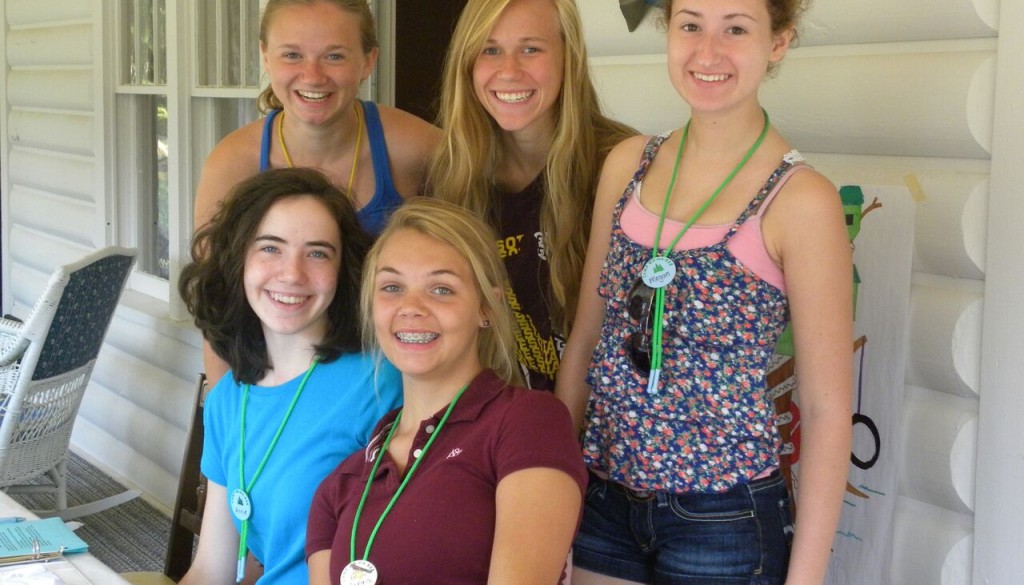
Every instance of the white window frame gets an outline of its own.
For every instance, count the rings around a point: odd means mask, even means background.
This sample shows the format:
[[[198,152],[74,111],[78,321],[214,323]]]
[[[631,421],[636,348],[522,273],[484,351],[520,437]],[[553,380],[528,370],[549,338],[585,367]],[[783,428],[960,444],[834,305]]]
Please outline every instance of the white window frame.
[[[194,193],[200,171],[207,155],[226,133],[256,117],[255,100],[266,81],[259,63],[259,87],[199,87],[196,51],[199,41],[196,10],[213,2],[222,7],[228,0],[165,0],[167,52],[166,61],[166,86],[136,86],[121,83],[121,43],[127,30],[120,18],[121,0],[104,3],[105,29],[115,33],[106,36],[105,50],[107,95],[104,105],[113,124],[107,131],[107,178],[116,202],[117,218],[112,220],[114,238],[119,244],[138,247],[147,246],[152,241],[142,218],[150,201],[138,175],[143,162],[135,145],[154,138],[139,135],[139,125],[132,122],[150,111],[143,112],[134,97],[141,95],[165,95],[168,112],[168,199],[169,279],[163,279],[136,268],[129,281],[131,290],[164,303],[167,308],[166,316],[178,321],[189,317],[176,291],[181,268],[189,261]],[[395,0],[368,0],[376,19],[381,53],[377,68],[363,89],[362,98],[392,104],[393,40]],[[252,31],[243,26],[240,32],[240,56],[258,45],[258,21],[267,0],[259,0]],[[224,39],[220,27],[215,27],[215,41],[223,47]],[[239,68],[245,82],[245,62]],[[239,21],[246,22],[244,14]]]
[[[193,228],[192,215],[195,187],[201,167],[208,153],[225,133],[256,117],[255,102],[260,87],[198,87],[198,66],[195,55],[199,40],[196,11],[215,2],[223,10],[229,0],[165,0],[166,34],[166,86],[121,84],[123,35],[128,31],[120,17],[121,0],[107,4],[104,16],[109,30],[113,31],[105,51],[110,74],[107,106],[114,128],[110,135],[111,146],[107,172],[118,202],[115,239],[124,246],[149,247],[152,241],[144,217],[155,200],[143,185],[149,180],[139,176],[140,169],[148,169],[149,160],[143,160],[136,145],[151,144],[155,137],[140,134],[140,117],[152,115],[134,97],[142,95],[165,95],[169,114],[167,136],[169,150],[167,163],[169,266],[169,277],[164,279],[136,268],[129,282],[130,289],[167,304],[167,316],[173,319],[188,319],[187,314],[176,292],[180,270],[189,259],[189,248]],[[257,31],[241,26],[239,58],[245,61],[245,48],[257,46]],[[223,48],[224,37],[216,25],[214,41]],[[248,21],[257,23],[265,0],[259,0],[256,16]],[[240,65],[244,81],[245,63]],[[231,104],[220,100],[237,100]]]

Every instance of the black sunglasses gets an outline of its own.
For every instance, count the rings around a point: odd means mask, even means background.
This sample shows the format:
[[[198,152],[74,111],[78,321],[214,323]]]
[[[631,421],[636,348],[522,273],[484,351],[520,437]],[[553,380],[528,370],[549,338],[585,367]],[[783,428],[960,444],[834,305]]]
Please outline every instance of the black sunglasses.
[[[656,290],[644,283],[642,278],[638,278],[628,293],[626,299],[626,309],[629,316],[640,324],[641,328],[626,339],[625,346],[626,354],[635,369],[644,376],[649,376],[651,369],[651,343],[653,332],[653,307]]]

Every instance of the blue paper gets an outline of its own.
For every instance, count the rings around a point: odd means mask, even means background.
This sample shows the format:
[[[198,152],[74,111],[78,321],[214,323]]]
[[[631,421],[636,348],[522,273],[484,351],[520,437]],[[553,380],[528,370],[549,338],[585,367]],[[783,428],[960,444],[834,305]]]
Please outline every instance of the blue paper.
[[[3,524],[0,524],[0,563],[4,558],[30,556],[36,553],[41,555],[61,552],[62,548],[64,553],[86,552],[89,546],[63,523],[60,518],[45,519]],[[38,541],[38,550],[33,544]]]

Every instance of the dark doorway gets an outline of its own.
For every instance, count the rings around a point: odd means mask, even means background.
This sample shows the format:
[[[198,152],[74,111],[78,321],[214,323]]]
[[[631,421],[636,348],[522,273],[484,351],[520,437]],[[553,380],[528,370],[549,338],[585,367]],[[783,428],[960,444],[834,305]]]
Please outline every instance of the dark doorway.
[[[394,82],[395,106],[431,122],[436,120],[444,58],[453,29],[466,0],[402,0],[395,3],[395,63]]]

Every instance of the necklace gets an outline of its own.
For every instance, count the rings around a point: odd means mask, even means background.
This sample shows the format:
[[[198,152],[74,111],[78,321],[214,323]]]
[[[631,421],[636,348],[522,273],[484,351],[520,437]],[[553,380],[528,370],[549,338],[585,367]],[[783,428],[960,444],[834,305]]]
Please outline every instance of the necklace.
[[[270,457],[305,387],[308,380],[318,363],[319,359],[315,357],[301,380],[297,389],[281,422],[253,476],[247,485],[244,478],[245,460],[245,433],[247,405],[250,388],[250,384],[244,385],[241,412],[239,459],[239,487],[232,491],[229,503],[232,514],[241,522],[236,579],[239,582],[243,581],[249,524],[249,519],[252,515],[253,507],[250,495],[255,485]]]
[[[346,193],[349,197],[355,199],[352,190],[356,174],[364,122],[363,117],[358,100],[354,100],[353,105],[357,118],[357,132],[352,164]],[[280,120],[278,124],[278,141],[287,165],[290,169],[294,166],[285,142],[283,134],[283,126],[285,113],[283,110],[280,115]]]
[[[679,231],[673,240],[663,251],[659,252],[658,248],[669,202],[676,180],[691,121],[687,123],[679,144],[669,184],[664,200],[654,241],[652,258],[645,264],[641,274],[644,284],[655,290],[653,329],[651,344],[651,373],[649,378],[647,392],[657,393],[661,370],[663,347],[662,340],[665,299],[665,289],[668,283],[672,281],[676,272],[676,266],[668,256],[685,233],[730,183],[758,149],[767,135],[770,125],[768,113],[762,109],[764,116],[764,126],[759,136],[740,161]]]
[[[469,386],[462,387],[447,408],[443,416],[423,448],[419,456],[409,469],[408,472],[374,526],[368,539],[362,559],[356,559],[356,546],[357,530],[361,515],[369,494],[373,479],[399,425],[403,411],[399,412],[389,431],[372,467],[354,517],[350,543],[350,563],[343,569],[340,579],[341,585],[374,585],[378,579],[377,569],[368,559],[372,545],[383,522],[404,490],[448,419],[456,404]]]

